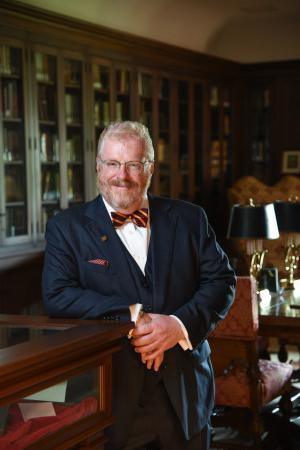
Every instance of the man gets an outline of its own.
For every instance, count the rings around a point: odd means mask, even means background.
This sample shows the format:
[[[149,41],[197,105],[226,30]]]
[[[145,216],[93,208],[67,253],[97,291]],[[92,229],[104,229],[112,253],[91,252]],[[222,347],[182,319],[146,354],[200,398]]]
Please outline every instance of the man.
[[[228,310],[233,299],[235,278],[226,256],[216,242],[214,233],[208,224],[204,211],[200,207],[181,201],[146,195],[154,169],[154,151],[148,131],[143,125],[133,122],[117,122],[104,129],[99,141],[97,160],[98,183],[101,195],[92,202],[62,212],[49,221],[46,234],[47,243],[43,281],[45,307],[51,316],[91,318],[115,318],[119,320],[134,320],[136,324],[130,339],[124,338],[122,351],[115,355],[113,365],[113,411],[117,421],[111,432],[109,448],[126,450],[145,449],[148,443],[156,442],[160,450],[207,450],[209,446],[209,419],[213,404],[213,375],[209,358],[210,352],[206,337]]]

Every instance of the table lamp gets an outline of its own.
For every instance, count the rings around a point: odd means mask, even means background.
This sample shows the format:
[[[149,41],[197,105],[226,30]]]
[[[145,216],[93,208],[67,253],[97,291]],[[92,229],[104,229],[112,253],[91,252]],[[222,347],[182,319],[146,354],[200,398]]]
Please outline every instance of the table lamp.
[[[296,245],[295,236],[296,233],[300,233],[300,203],[297,198],[291,198],[287,201],[276,201],[274,204],[278,227],[280,231],[288,233],[287,244],[285,251],[285,269],[288,275],[285,286],[286,289],[294,289],[294,274],[298,267],[300,252],[300,245]]]
[[[263,261],[267,250],[263,250],[262,239],[277,239],[279,235],[276,217],[273,203],[261,205],[263,204],[255,205],[253,199],[249,199],[249,204],[245,205],[241,205],[237,204],[232,206],[227,233],[227,238],[232,238],[247,239],[247,253],[251,255],[250,274],[258,280],[259,274],[263,266]]]

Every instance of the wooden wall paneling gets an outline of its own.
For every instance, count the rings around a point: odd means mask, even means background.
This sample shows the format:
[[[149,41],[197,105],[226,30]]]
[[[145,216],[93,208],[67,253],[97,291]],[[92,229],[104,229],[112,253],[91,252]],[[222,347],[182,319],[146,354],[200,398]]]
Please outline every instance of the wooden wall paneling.
[[[172,131],[170,143],[170,152],[171,174],[170,172],[171,197],[176,198],[178,194],[178,153],[179,149],[178,136],[178,106],[178,93],[177,80],[171,78],[170,83],[170,98],[172,107],[171,108],[171,127],[170,127]]]
[[[188,169],[189,173],[188,178],[188,189],[189,201],[194,201],[195,199],[195,154],[197,150],[195,147],[195,130],[196,126],[195,121],[195,105],[194,86],[194,82],[190,80],[188,91],[188,105],[189,125],[188,136],[189,144]]]
[[[2,0],[0,8],[3,24],[11,24],[7,31],[12,28],[34,34],[36,38],[46,41],[51,37],[51,42],[61,46],[71,46],[76,49],[81,48],[94,48],[99,50],[103,56],[134,64],[139,64],[164,70],[168,66],[168,70],[184,76],[188,75],[200,77],[206,77],[213,76],[217,73],[231,77],[233,72],[239,73],[240,64],[185,49],[144,38],[134,36],[130,34],[95,25],[89,23],[28,6],[23,5],[17,2],[12,3],[7,0]]]

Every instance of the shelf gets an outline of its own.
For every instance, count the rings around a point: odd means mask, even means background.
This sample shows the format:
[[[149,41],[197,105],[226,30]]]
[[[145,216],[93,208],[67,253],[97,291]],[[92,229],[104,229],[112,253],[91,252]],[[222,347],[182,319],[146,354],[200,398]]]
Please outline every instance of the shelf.
[[[83,161],[67,161],[68,166],[81,166],[83,165]]]
[[[10,79],[13,80],[21,80],[21,78],[20,74],[12,74],[4,73],[0,72],[0,78],[4,78],[10,80]]]
[[[82,123],[78,122],[70,122],[66,121],[66,125],[67,127],[78,128],[82,128],[83,124],[82,126]]]
[[[42,206],[55,205],[59,205],[59,199],[55,200],[42,200]]]
[[[7,207],[18,207],[22,206],[21,207],[25,206],[25,202],[23,201],[18,201],[14,202],[6,202],[5,205]]]
[[[51,86],[55,87],[55,81],[51,80],[41,80],[37,79],[38,86],[39,85]]]
[[[41,160],[41,165],[44,166],[58,166],[60,162],[61,161],[47,161]]]
[[[77,91],[81,89],[81,84],[79,83],[73,84],[67,83],[69,84],[65,84],[65,89],[68,90],[75,90]]]
[[[94,93],[103,96],[101,95],[105,96],[108,96],[110,93],[108,89],[96,88],[94,87],[93,89]]]
[[[41,126],[43,126],[56,127],[57,123],[56,125],[56,121],[50,120],[39,120],[40,127]]]
[[[6,123],[14,123],[18,124],[23,122],[23,119],[21,118],[5,117],[3,117],[3,122]]]
[[[84,199],[83,198],[73,199],[69,198],[68,200],[69,204],[73,204],[82,203],[84,202]]]

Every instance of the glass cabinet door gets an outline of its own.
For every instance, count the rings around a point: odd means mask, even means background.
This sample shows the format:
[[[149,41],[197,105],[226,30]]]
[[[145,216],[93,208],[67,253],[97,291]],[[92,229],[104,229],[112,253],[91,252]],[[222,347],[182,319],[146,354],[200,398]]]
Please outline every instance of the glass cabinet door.
[[[269,181],[270,161],[270,133],[271,111],[270,105],[271,93],[271,85],[259,85],[254,87],[251,87],[249,95],[250,111],[250,147],[249,151],[250,157],[250,168],[252,175],[263,181]]]
[[[178,97],[178,155],[179,175],[178,194],[179,198],[185,199],[189,199],[189,149],[190,145],[189,138],[189,126],[190,122],[189,107],[189,83],[186,81],[178,81],[177,93]]]
[[[84,201],[85,189],[84,183],[85,177],[84,153],[83,98],[83,61],[65,56],[51,48],[34,48],[33,84],[35,84],[36,100],[34,109],[36,116],[36,132],[39,151],[38,163],[39,167],[37,172],[40,179],[40,187],[38,197],[38,210],[40,237],[43,236],[48,219],[61,209]]]
[[[84,178],[84,135],[83,112],[83,62],[79,60],[70,58],[65,58],[63,63],[64,81],[64,99],[65,121],[65,150],[67,177],[67,205],[63,204],[63,206],[70,206],[74,204],[83,202],[85,197]]]
[[[194,171],[195,182],[194,191],[194,201],[197,203],[202,203],[203,193],[202,194],[203,172],[203,140],[204,136],[203,123],[203,107],[204,103],[203,96],[203,85],[200,83],[194,83],[193,95],[194,133],[194,162],[195,160]]]
[[[153,77],[151,74],[143,73],[138,73],[138,95],[139,99],[138,104],[139,111],[138,116],[138,121],[144,124],[149,130],[151,136],[153,132],[153,87],[154,89]]]
[[[222,151],[222,169],[224,180],[225,187],[227,187],[231,184],[232,178],[232,168],[233,160],[232,162],[233,153],[232,130],[232,94],[230,88],[223,88],[222,94],[223,112],[223,116],[222,135],[223,139],[222,146],[223,146]]]
[[[88,178],[87,176],[88,189],[87,196],[89,200],[99,194],[96,179],[95,163],[99,138],[104,129],[112,120],[112,69],[110,63],[94,56],[91,61],[91,66],[90,77],[87,84],[90,93],[92,117],[89,126],[91,137],[91,145],[89,159],[87,162],[87,166]]]
[[[92,76],[93,98],[93,116],[94,130],[95,148],[96,148],[100,135],[103,130],[111,121],[111,69],[108,64],[105,64],[104,62],[93,60],[92,65]]]
[[[57,211],[60,209],[61,187],[60,172],[61,159],[60,146],[58,106],[57,68],[58,62],[57,56],[40,51],[34,52],[34,75],[36,86],[36,91],[38,134],[40,174],[40,214],[41,231],[43,234],[48,219]]]
[[[219,86],[210,86],[210,98],[209,102],[210,108],[210,140],[209,163],[209,176],[212,181],[217,180],[221,177],[222,169],[222,158],[221,125],[221,107],[220,90]]]
[[[210,179],[213,181],[220,181],[226,184],[230,183],[232,164],[232,113],[231,90],[228,88],[215,85],[210,87],[210,141],[209,164],[209,169]]]
[[[6,243],[10,242],[15,243],[28,240],[29,233],[28,224],[28,203],[27,166],[25,130],[24,69],[24,50],[18,46],[2,44],[0,47],[0,87],[1,91],[0,126],[1,135],[0,146],[0,243]]]
[[[131,101],[131,73],[128,69],[124,68],[115,68],[115,112],[114,116],[116,121],[128,120],[132,120]]]
[[[158,193],[163,196],[170,197],[171,195],[171,165],[172,161],[171,154],[171,125],[170,112],[171,110],[170,105],[171,91],[170,80],[164,77],[160,77],[158,80],[158,137],[156,147],[156,161],[158,177],[159,177],[158,184]]]
[[[232,173],[232,89],[219,85],[211,85],[209,88],[209,109],[210,113],[209,118],[209,122],[208,163],[208,179],[209,193],[206,198],[207,204],[205,205],[207,210],[209,219],[215,230],[217,235],[224,235],[223,224],[227,217],[228,212],[226,208],[227,203],[226,192],[231,183]]]

